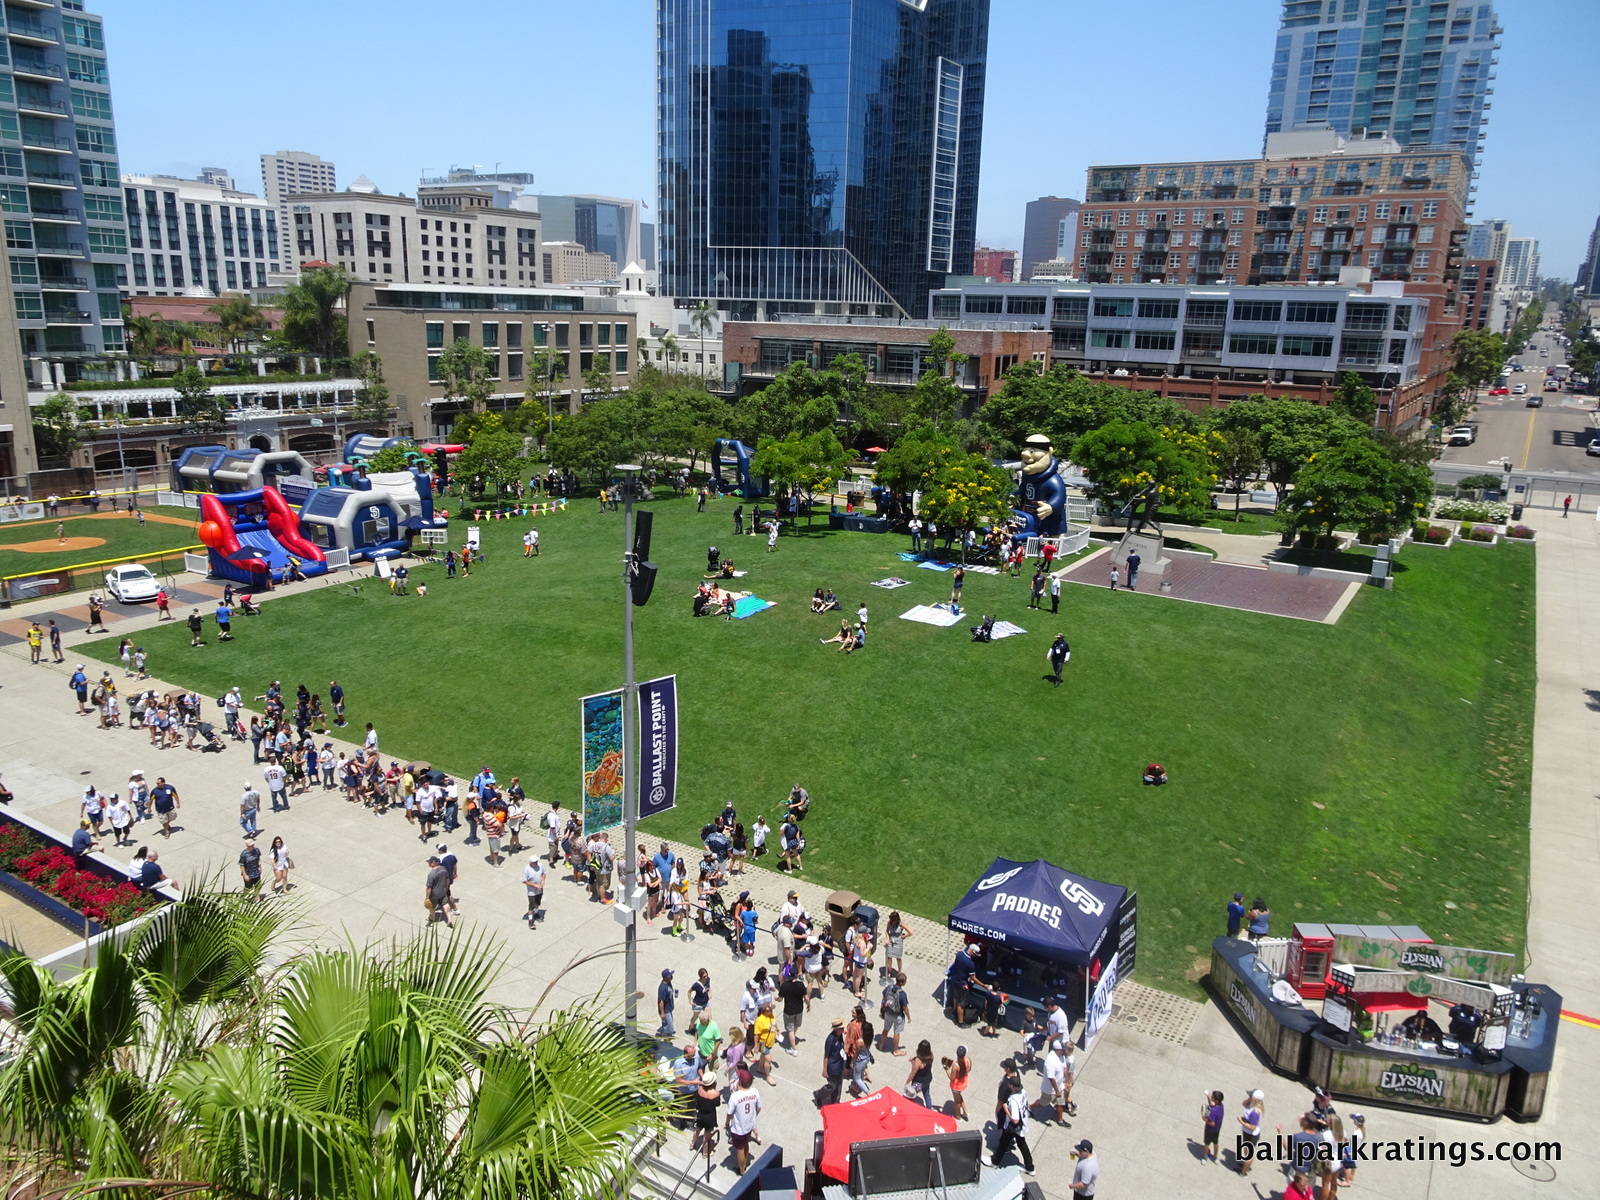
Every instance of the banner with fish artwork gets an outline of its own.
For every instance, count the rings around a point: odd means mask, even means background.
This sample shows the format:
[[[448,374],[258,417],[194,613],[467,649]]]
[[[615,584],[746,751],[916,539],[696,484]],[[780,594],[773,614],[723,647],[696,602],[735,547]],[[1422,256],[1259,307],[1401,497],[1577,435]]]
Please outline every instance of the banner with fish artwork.
[[[620,826],[623,818],[624,773],[622,692],[618,690],[581,698],[582,766],[582,807],[584,833],[591,834]]]

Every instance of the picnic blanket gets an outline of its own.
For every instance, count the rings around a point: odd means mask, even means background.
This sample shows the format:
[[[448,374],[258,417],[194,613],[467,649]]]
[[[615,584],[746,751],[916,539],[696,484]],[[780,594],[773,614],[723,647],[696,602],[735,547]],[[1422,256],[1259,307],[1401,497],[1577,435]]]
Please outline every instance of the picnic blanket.
[[[943,627],[954,625],[962,619],[962,614],[952,611],[946,606],[934,606],[918,605],[900,615],[902,619]]]
[[[734,617],[741,620],[774,606],[776,602],[766,601],[750,594],[737,600],[735,604]]]
[[[942,572],[953,570],[957,564],[948,562],[933,560],[920,562],[921,569],[928,569]]]
[[[909,581],[905,579],[897,577],[887,577],[883,579],[872,581],[870,585],[890,590],[909,585]]]
[[[997,640],[1019,634],[1026,634],[1026,630],[1008,621],[997,621],[991,631],[992,639]]]
[[[993,566],[978,564],[980,565],[970,565],[966,568],[967,572],[989,575],[998,575],[1002,573],[1001,569]]]
[[[920,561],[922,557],[920,553],[901,551],[898,556],[901,560],[909,562],[916,562]]]

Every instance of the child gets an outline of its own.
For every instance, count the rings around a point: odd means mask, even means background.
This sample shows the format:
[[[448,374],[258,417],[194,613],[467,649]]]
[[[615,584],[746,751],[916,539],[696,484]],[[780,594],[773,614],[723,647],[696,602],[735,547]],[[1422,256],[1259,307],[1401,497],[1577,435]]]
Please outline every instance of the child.
[[[1019,1067],[1031,1067],[1035,1064],[1037,1055],[1035,1040],[1037,1037],[1042,1045],[1043,1038],[1038,1027],[1036,1010],[1031,1006],[1024,1008],[1024,1019],[1020,1031],[1021,1045],[1015,1059]]]
[[[753,858],[758,858],[766,854],[766,844],[770,829],[763,816],[758,816],[752,828],[750,840]]]
[[[1348,1117],[1352,1127],[1347,1138],[1343,1143],[1341,1169],[1338,1176],[1339,1186],[1353,1186],[1358,1160],[1357,1156],[1358,1148],[1366,1139],[1364,1114],[1357,1112],[1351,1112]]]
[[[672,937],[683,937],[687,915],[687,880],[680,861],[675,868],[672,882],[668,890],[668,897],[672,922]]]

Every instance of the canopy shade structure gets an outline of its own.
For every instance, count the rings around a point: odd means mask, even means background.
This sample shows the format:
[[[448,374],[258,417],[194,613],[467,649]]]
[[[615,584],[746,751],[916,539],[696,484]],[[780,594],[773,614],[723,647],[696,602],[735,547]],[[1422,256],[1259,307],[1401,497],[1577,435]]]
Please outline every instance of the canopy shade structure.
[[[840,1181],[849,1181],[850,1146],[855,1143],[956,1132],[960,1127],[957,1121],[907,1098],[891,1087],[884,1087],[857,1100],[824,1106],[821,1110],[823,1125],[823,1151],[820,1168],[825,1175]]]
[[[1041,957],[1086,966],[1116,926],[1118,910],[1128,890],[1122,886],[1088,879],[1041,860],[1022,863],[998,857],[949,914],[948,924],[951,929]]]

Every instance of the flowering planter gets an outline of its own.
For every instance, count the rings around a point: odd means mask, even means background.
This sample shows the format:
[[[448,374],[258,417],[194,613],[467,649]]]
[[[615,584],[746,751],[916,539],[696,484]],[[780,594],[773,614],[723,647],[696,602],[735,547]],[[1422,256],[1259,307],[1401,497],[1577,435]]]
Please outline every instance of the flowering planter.
[[[15,813],[0,811],[0,846],[5,849],[6,867],[0,869],[0,888],[70,930],[86,930],[91,939],[122,923],[135,920],[173,897],[164,890],[150,893],[139,888],[120,867],[91,854],[80,858],[71,854],[70,844],[51,831]],[[104,919],[109,914],[117,918],[109,922]]]

